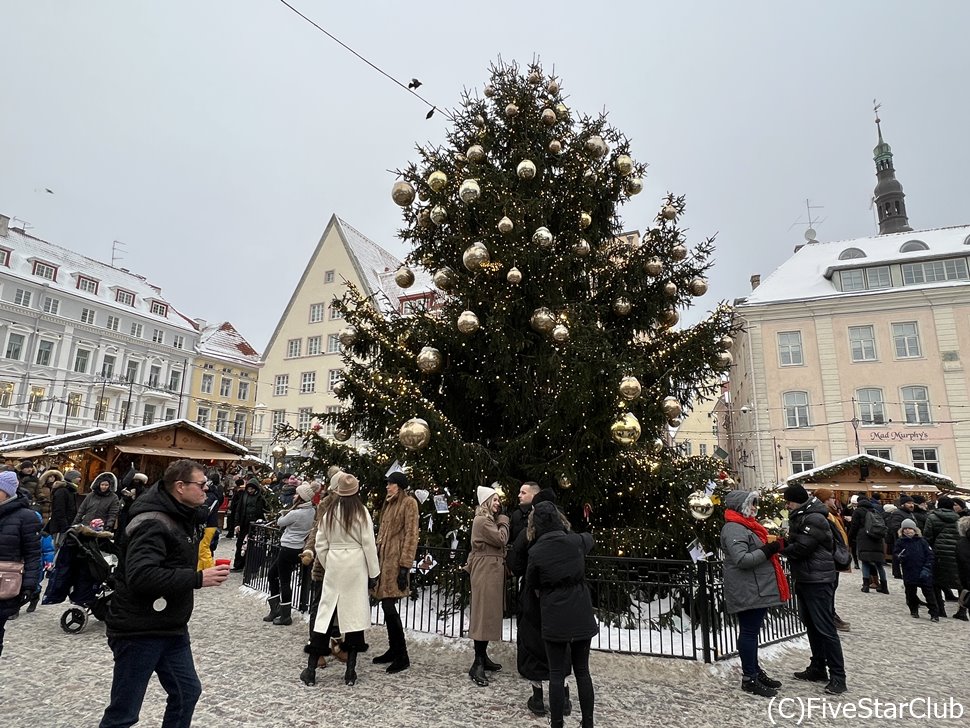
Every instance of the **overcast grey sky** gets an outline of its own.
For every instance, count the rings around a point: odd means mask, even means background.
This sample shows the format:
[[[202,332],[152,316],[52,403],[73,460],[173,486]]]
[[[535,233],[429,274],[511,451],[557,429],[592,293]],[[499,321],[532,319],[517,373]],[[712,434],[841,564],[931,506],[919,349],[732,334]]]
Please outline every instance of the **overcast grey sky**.
[[[396,253],[405,253],[395,236],[401,218],[389,195],[393,170],[413,158],[415,142],[443,141],[447,122],[440,114],[426,122],[426,108],[274,0],[61,1],[1,0],[0,213],[29,221],[32,234],[108,262],[113,239],[128,244],[123,266],[149,277],[183,313],[213,321],[230,319],[257,349],[263,348],[332,212]],[[650,163],[644,192],[624,212],[627,229],[645,228],[666,190],[688,195],[687,223],[694,238],[718,233],[717,265],[703,306],[745,294],[751,273],[769,274],[802,238],[805,197],[822,206],[820,240],[866,236],[876,231],[869,203],[874,182],[872,98],[881,100],[884,134],[892,147],[914,229],[966,223],[970,153],[967,141],[970,3],[958,1],[800,2],[497,2],[485,3],[291,0],[301,10],[395,77],[423,81],[421,92],[439,106],[454,106],[463,86],[482,89],[492,60],[540,61],[561,76],[572,108],[590,113],[606,108],[614,125],[631,137],[636,158]]]

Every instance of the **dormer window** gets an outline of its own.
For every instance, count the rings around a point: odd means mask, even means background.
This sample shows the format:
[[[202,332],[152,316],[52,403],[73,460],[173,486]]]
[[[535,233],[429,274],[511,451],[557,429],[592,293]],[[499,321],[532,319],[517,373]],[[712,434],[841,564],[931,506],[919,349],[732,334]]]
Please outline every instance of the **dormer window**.
[[[900,247],[899,252],[904,253],[929,250],[929,246],[921,240],[911,240],[906,242]]]
[[[134,307],[135,303],[135,294],[129,291],[122,289],[116,289],[115,298],[116,301],[121,304]]]
[[[56,281],[56,278],[58,267],[52,264],[37,260],[33,261],[33,268],[32,272],[35,276],[52,281]]]
[[[167,317],[168,308],[167,304],[162,303],[157,301],[152,301],[151,304],[150,310],[152,314],[162,317]]]
[[[861,249],[852,247],[854,248],[848,248],[842,251],[839,256],[839,260],[847,260],[852,259],[865,258],[866,254]]]
[[[11,250],[4,248],[0,248],[0,265],[4,266],[9,267],[10,263]]]
[[[81,291],[97,295],[98,291],[99,282],[92,278],[85,276],[79,276],[77,278],[77,289]]]

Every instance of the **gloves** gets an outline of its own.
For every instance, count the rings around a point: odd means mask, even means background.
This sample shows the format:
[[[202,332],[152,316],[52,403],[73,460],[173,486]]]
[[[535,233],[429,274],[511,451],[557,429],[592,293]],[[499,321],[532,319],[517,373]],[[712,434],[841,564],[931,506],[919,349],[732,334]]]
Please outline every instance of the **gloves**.
[[[407,567],[400,567],[397,577],[397,585],[398,589],[404,591],[407,587],[407,578],[409,570]]]
[[[379,580],[378,577],[369,577],[368,580],[368,590],[372,590],[376,588]]]
[[[919,577],[920,582],[928,583],[932,582],[932,573],[930,569],[925,568],[921,570]]]
[[[766,558],[770,558],[781,550],[781,547],[778,541],[774,541],[765,544],[758,549],[765,553]]]
[[[25,605],[30,601],[32,596],[32,592],[28,590],[22,590],[18,596],[18,607]]]

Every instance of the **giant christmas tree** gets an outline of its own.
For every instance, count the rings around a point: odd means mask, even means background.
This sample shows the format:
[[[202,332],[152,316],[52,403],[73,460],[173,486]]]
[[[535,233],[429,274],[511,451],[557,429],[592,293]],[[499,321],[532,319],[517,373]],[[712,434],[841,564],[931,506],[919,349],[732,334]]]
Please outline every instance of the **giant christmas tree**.
[[[512,501],[521,481],[534,480],[553,489],[577,528],[592,528],[606,552],[684,557],[684,546],[698,535],[710,543],[712,524],[695,521],[687,509],[688,494],[707,483],[720,468],[715,459],[682,457],[669,446],[670,429],[701,388],[710,387],[730,363],[730,314],[723,304],[698,325],[678,329],[679,311],[705,293],[712,246],[710,239],[689,246],[680,225],[685,199],[670,194],[641,236],[624,235],[618,207],[642,190],[645,165],[633,158],[627,139],[601,116],[589,117],[568,108],[558,80],[534,64],[523,71],[514,64],[494,66],[483,97],[465,93],[444,146],[418,148],[418,160],[400,171],[391,196],[402,209],[405,225],[399,235],[412,249],[395,280],[405,289],[413,284],[415,268],[427,271],[437,291],[433,306],[405,315],[351,287],[338,303],[348,325],[341,334],[346,375],[338,391],[345,410],[317,417],[336,425],[335,441],[305,433],[312,471],[334,463],[356,469],[373,488],[383,484],[382,473],[395,459],[406,465],[416,488],[446,496],[450,512],[435,514],[431,497],[421,507],[437,521],[432,530],[438,535],[466,527],[477,485],[499,483]],[[359,451],[341,443],[352,434],[369,445]]]

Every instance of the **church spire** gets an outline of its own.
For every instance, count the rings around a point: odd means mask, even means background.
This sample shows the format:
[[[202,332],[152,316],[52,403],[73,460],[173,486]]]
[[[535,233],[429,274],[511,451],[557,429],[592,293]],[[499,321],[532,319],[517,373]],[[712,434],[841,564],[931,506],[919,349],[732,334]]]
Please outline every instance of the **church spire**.
[[[906,211],[902,184],[896,179],[891,146],[884,141],[881,128],[881,120],[878,115],[880,104],[874,102],[875,119],[879,141],[874,149],[874,161],[876,166],[877,184],[875,188],[873,201],[877,209],[880,235],[891,233],[911,231]]]

